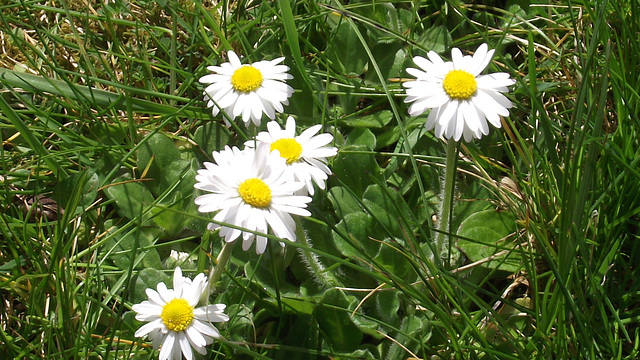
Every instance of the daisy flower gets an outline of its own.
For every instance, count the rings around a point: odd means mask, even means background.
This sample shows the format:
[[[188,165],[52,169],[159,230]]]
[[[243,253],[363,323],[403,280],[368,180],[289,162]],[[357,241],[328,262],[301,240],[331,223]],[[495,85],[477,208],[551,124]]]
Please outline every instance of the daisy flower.
[[[487,121],[497,128],[501,127],[500,116],[508,116],[509,110],[514,105],[501,93],[508,92],[508,87],[516,82],[505,72],[479,75],[488,65],[495,50],[488,50],[487,44],[481,44],[473,56],[464,56],[458,48],[452,48],[452,62],[445,62],[433,51],[428,52],[428,59],[418,56],[414,57],[414,62],[420,69],[408,68],[407,73],[416,76],[416,80],[404,83],[407,95],[405,102],[412,102],[408,112],[412,116],[417,116],[431,109],[425,125],[428,131],[434,128],[436,136],[458,141],[462,136],[468,142],[475,138],[480,138],[490,132]]]
[[[296,137],[296,123],[293,117],[289,116],[284,130],[276,121],[272,121],[267,124],[268,131],[259,133],[256,137],[257,143],[265,143],[269,145],[271,151],[278,150],[281,157],[285,159],[287,164],[292,171],[295,179],[304,183],[307,191],[310,195],[314,194],[313,182],[317,184],[320,189],[324,189],[326,181],[331,172],[327,165],[326,158],[336,155],[338,148],[327,146],[333,139],[333,135],[326,133],[316,135],[321,128],[321,125],[312,126]],[[255,141],[249,141],[244,144],[249,147],[254,147]]]
[[[228,55],[229,61],[218,66],[210,66],[206,68],[214,73],[199,78],[200,83],[209,84],[204,91],[207,107],[211,107],[214,117],[222,108],[231,119],[241,115],[246,127],[251,120],[256,126],[260,125],[263,112],[271,119],[275,119],[275,112],[283,112],[283,104],[288,105],[288,99],[293,93],[294,89],[283,81],[294,78],[286,72],[290,69],[285,65],[279,64],[284,60],[284,56],[270,61],[262,61],[243,65],[235,52],[229,50]],[[225,119],[227,126],[232,125]]]
[[[195,308],[207,287],[207,280],[204,273],[198,274],[192,282],[188,277],[183,277],[180,267],[174,269],[173,289],[168,289],[164,283],[159,283],[156,290],[148,288],[146,292],[148,299],[138,304],[133,305],[132,309],[137,313],[136,320],[148,322],[135,332],[136,337],[148,336],[156,349],[160,348],[159,360],[166,360],[171,359],[178,360],[183,357],[189,360],[194,359],[193,350],[201,354],[206,354],[205,346],[213,342],[212,340],[220,337],[218,330],[210,323],[228,321],[229,317],[223,312],[226,306],[222,304],[212,304]]]
[[[242,235],[244,251],[248,250],[256,239],[256,254],[263,254],[267,245],[267,238],[254,232],[266,233],[269,227],[277,237],[296,241],[295,223],[291,215],[310,216],[309,211],[305,209],[307,203],[311,201],[311,197],[294,195],[294,193],[303,187],[304,183],[295,181],[287,166],[286,161],[278,152],[270,152],[268,144],[261,144],[256,148],[247,148],[241,151],[235,147],[231,148],[227,147],[222,151],[213,153],[214,163],[205,162],[205,168],[198,171],[195,188],[211,193],[199,196],[195,200],[200,212],[211,212],[218,211],[213,220],[218,223],[227,223],[250,230],[251,232],[225,226],[209,225],[210,230],[220,229],[220,235],[230,243]]]

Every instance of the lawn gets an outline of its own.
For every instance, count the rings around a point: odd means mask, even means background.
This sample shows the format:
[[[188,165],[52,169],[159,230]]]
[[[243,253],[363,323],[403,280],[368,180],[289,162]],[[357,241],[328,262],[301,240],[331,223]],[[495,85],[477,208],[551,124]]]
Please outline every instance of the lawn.
[[[488,0],[370,1],[0,0],[0,359],[569,359],[637,359],[640,355],[640,138],[640,0]]]

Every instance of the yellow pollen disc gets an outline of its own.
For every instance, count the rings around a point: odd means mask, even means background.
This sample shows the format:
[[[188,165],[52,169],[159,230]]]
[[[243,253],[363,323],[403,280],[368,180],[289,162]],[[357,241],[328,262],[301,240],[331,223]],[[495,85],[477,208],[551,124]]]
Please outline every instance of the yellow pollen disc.
[[[178,332],[183,331],[191,324],[194,318],[193,307],[189,304],[187,300],[180,298],[175,298],[163,306],[160,316],[165,326],[170,330]]]
[[[233,87],[236,91],[247,93],[257,90],[261,85],[263,81],[263,77],[260,71],[254,67],[249,65],[247,65],[239,68],[234,72],[231,78],[231,82]]]
[[[471,74],[463,70],[451,70],[445,77],[443,81],[443,88],[451,99],[466,100],[470,98],[476,93],[477,87],[477,83],[475,77]]]
[[[297,140],[289,138],[284,138],[273,142],[270,146],[270,151],[278,150],[282,158],[285,158],[288,164],[298,161],[302,153],[302,147]]]
[[[262,180],[258,178],[250,178],[241,183],[238,188],[238,192],[244,202],[252,206],[260,208],[264,208],[269,206],[272,198],[271,191],[268,185]]]

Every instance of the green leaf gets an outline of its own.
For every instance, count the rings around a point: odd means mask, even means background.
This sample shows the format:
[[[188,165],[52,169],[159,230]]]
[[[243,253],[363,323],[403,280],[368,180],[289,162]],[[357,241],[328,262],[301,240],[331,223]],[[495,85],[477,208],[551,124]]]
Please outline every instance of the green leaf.
[[[145,179],[153,179],[144,183],[157,197],[180,180],[184,172],[189,165],[189,161],[182,159],[179,151],[175,144],[166,136],[160,133],[156,133],[147,139],[140,147],[137,153],[137,165],[141,172],[148,168]]]
[[[400,195],[392,189],[387,188],[386,192],[378,183],[367,187],[363,196],[363,202],[374,218],[381,226],[390,233],[386,235],[402,237],[412,230],[404,227],[411,216],[411,211]]]
[[[362,340],[362,334],[358,328],[353,322],[350,317],[350,313],[349,306],[357,301],[354,297],[348,298],[342,290],[334,289],[329,289],[324,295],[320,303],[316,308],[314,314],[321,331],[334,350],[342,352],[346,352],[355,351],[359,346]]]
[[[375,298],[375,313],[377,314],[376,318],[380,319],[380,320],[389,325],[396,327],[400,324],[400,318],[398,314],[400,307],[400,302],[399,297],[400,291],[380,291],[376,293]]]
[[[311,297],[306,297],[300,295],[296,297],[282,297],[281,300],[284,307],[292,310],[299,314],[304,314],[308,315],[312,314],[316,304]]]
[[[118,213],[123,217],[131,219],[142,214],[144,210],[154,202],[154,198],[150,191],[140,182],[133,180],[127,176],[122,176],[115,179],[110,186],[105,189],[105,193],[110,199],[114,200],[118,209]],[[143,217],[143,219],[148,218],[148,214]]]
[[[427,51],[434,51],[437,53],[442,53],[450,47],[452,40],[451,34],[449,32],[446,26],[442,25],[436,25],[428,28],[417,40],[418,43],[422,44]]]
[[[278,351],[278,359],[297,360],[307,360],[310,358],[309,354],[303,351],[295,351],[300,348],[310,349],[318,347],[318,329],[312,316],[308,315],[302,315],[300,316],[296,316],[291,325],[287,336],[284,340],[284,344],[288,346]]]
[[[457,235],[461,237],[457,243],[458,247],[465,253],[469,260],[473,262],[485,259],[501,251],[506,247],[508,252],[497,257],[488,262],[482,264],[483,267],[502,270],[511,272],[515,272],[521,268],[522,264],[521,254],[516,251],[508,251],[508,249],[514,249],[513,236],[516,231],[516,227],[515,218],[513,214],[506,212],[501,212],[491,209],[475,213],[470,216],[463,221],[457,231]]]
[[[375,260],[389,272],[399,277],[403,278],[407,276],[411,267],[406,256],[400,252],[399,244],[394,244],[387,240],[381,245],[379,253],[376,255]]]
[[[376,254],[381,244],[369,238],[369,233],[372,228],[373,220],[370,216],[361,212],[348,214],[335,226],[340,233],[333,232],[333,240],[336,247],[342,254],[350,258],[363,258],[363,251],[372,256]]]
[[[131,268],[148,268],[163,269],[162,262],[158,253],[154,246],[157,239],[158,229],[146,227],[132,232],[119,232],[119,227],[110,225],[108,233],[112,236],[105,240],[104,247],[109,250],[104,254],[112,264],[122,270],[127,270]]]
[[[244,341],[248,338],[251,338],[255,333],[255,319],[250,307],[247,306],[245,302],[240,304],[230,304],[226,309],[225,313],[229,315],[230,319],[232,319],[229,328],[229,336],[231,341]]]
[[[332,204],[338,218],[342,218],[348,214],[358,212],[362,212],[362,207],[350,192],[346,188],[338,186],[335,186],[330,189],[328,193],[328,198]]]
[[[334,159],[333,167],[333,171],[337,178],[346,186],[354,192],[357,196],[361,197],[368,185],[378,182],[383,182],[382,173],[375,159],[374,154],[370,153],[363,153],[371,150],[368,146],[358,145],[348,145],[343,148]]]
[[[385,42],[379,43],[371,49],[373,56],[376,60],[381,71],[384,79],[399,78],[403,72],[405,67],[404,64],[407,58],[407,53],[401,43],[397,41]],[[365,79],[367,82],[380,83],[380,80],[375,71],[368,71]]]
[[[98,195],[99,179],[98,175],[92,170],[86,170],[73,174],[64,180],[56,187],[56,197],[63,206],[66,212],[73,212],[77,213],[82,212],[94,202]],[[73,192],[77,188],[82,188],[81,198],[76,209],[68,209],[66,203],[66,197]]]
[[[364,68],[368,60],[365,50],[356,33],[352,27],[348,22],[342,22],[336,27],[334,35],[328,45],[326,52],[326,56],[331,59],[334,63],[341,64],[345,74],[352,74],[359,75],[364,72]]]
[[[202,155],[209,159],[210,159],[214,151],[218,151],[224,148],[224,146],[230,144],[230,135],[228,129],[221,124],[220,122],[210,121],[197,128],[193,136],[193,139],[200,149]]]
[[[415,352],[420,345],[427,343],[431,335],[431,327],[429,323],[416,316],[407,316],[402,321],[399,333],[394,338],[398,341],[391,345],[387,355],[391,359],[398,359],[406,357],[406,352],[405,348]],[[404,348],[402,348],[397,344],[402,344]]]
[[[153,268],[145,268],[138,272],[135,278],[131,301],[134,303],[139,303],[143,301],[148,299],[148,298],[145,292],[147,288],[156,289],[157,285],[162,282],[168,285],[169,288],[171,288],[171,278],[163,272],[157,269]]]
[[[378,128],[381,128],[389,124],[393,116],[391,111],[387,110],[383,110],[369,114],[350,117],[344,118],[342,121],[344,125],[351,127]]]
[[[346,145],[357,146],[363,146],[370,150],[374,150],[376,147],[376,138],[374,134],[369,129],[363,128],[357,128],[352,131],[348,134]]]
[[[270,265],[271,260],[265,261],[258,261],[254,260],[246,262],[244,268],[246,277],[251,279],[260,285],[260,287],[272,294],[280,293],[281,294],[299,294],[299,288],[285,281],[286,275],[282,268],[278,266],[275,266],[276,273],[274,275],[274,266]],[[273,242],[272,247],[280,247],[277,243]],[[249,252],[254,251],[253,247],[247,251]]]

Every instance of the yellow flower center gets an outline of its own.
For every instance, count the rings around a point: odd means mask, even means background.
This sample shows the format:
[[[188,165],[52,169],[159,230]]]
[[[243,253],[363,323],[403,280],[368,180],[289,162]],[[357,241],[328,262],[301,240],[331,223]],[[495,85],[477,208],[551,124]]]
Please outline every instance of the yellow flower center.
[[[443,81],[443,87],[448,96],[453,99],[466,100],[472,97],[476,93],[477,87],[477,81],[473,75],[463,70],[451,70],[445,77]]]
[[[246,65],[236,69],[231,78],[231,82],[233,87],[236,91],[247,93],[257,90],[261,85],[263,81],[263,77],[260,71],[254,67],[249,65]]]
[[[272,197],[271,190],[267,184],[262,180],[258,178],[250,178],[241,183],[238,188],[238,192],[244,202],[252,206],[260,208],[264,208],[269,206],[271,202]]]
[[[270,151],[278,150],[282,158],[285,158],[288,164],[298,161],[302,153],[302,147],[298,141],[294,139],[290,138],[284,138],[273,142],[270,146]]]
[[[180,298],[175,298],[163,306],[160,316],[165,326],[170,330],[178,332],[183,331],[191,324],[194,318],[193,307],[189,304],[187,300]]]

